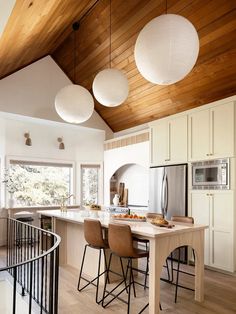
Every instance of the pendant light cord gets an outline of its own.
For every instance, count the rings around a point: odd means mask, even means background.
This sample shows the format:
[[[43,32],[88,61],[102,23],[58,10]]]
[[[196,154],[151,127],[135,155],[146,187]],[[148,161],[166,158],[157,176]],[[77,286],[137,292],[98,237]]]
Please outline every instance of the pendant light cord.
[[[111,37],[112,33],[111,24],[111,1],[113,0],[110,0],[110,10],[109,14],[110,12],[109,16],[110,30],[109,28],[110,34],[110,38],[109,53],[109,64],[111,69]]]
[[[76,83],[76,52],[77,44],[76,31],[78,31],[81,21],[91,12],[98,3],[101,0],[96,0],[92,6],[85,12],[79,20],[79,21],[73,23],[72,28],[74,32],[74,63],[73,75],[74,83]]]
[[[74,84],[76,84],[76,55],[77,43],[76,32],[79,30],[80,24],[79,22],[74,22],[72,26],[74,39],[74,66],[73,76]]]
[[[74,28],[74,76],[73,74],[74,78],[74,84],[76,84],[76,31]]]

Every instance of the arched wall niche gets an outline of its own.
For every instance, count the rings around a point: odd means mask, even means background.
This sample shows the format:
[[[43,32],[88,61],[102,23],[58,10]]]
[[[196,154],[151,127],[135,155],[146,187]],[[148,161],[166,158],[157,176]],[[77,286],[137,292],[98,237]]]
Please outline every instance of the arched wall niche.
[[[115,171],[110,179],[110,202],[112,205],[112,201],[115,194],[120,194],[120,183],[124,183],[124,187],[128,190],[127,204],[123,203],[122,205],[128,205],[126,204],[137,206],[148,206],[148,185],[149,181],[148,176],[148,168],[136,163],[130,163],[122,166]]]
[[[110,180],[115,172],[124,166],[129,165],[137,165],[144,168],[148,171],[149,167],[149,141],[144,142],[127,146],[108,150],[104,152],[104,205],[110,205],[111,202],[110,197]],[[144,203],[140,205],[145,205]]]

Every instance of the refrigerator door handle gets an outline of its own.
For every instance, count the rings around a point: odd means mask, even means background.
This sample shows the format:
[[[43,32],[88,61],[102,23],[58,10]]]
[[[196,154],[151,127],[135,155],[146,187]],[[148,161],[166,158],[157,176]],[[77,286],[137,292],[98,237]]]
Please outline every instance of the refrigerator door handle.
[[[165,194],[164,190],[165,184],[164,185],[165,180],[165,176],[166,174],[164,173],[162,178],[161,193],[161,211],[164,216],[164,210],[165,206],[164,199],[165,195],[164,192]]]
[[[167,213],[168,201],[168,183],[167,174],[165,174],[164,183],[164,204],[163,213],[166,218]]]

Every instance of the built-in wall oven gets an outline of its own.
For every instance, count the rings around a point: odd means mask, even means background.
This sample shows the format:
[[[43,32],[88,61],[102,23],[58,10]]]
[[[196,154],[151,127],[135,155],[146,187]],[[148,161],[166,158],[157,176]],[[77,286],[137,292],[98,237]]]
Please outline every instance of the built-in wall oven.
[[[230,162],[228,158],[224,159],[220,159],[204,161],[196,162],[192,163],[192,188],[195,189],[229,189],[229,173]]]

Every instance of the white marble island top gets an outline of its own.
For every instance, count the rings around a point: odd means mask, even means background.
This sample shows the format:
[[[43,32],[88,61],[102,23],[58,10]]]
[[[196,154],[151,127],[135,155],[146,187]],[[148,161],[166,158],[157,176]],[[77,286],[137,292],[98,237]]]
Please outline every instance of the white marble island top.
[[[200,230],[208,227],[204,225],[198,225],[175,223],[174,227],[170,229],[168,228],[158,227],[153,225],[149,222],[125,221],[117,220],[113,219],[110,213],[103,211],[97,211],[91,212],[80,210],[68,210],[67,212],[63,212],[59,210],[42,210],[37,212],[42,215],[51,217],[73,223],[83,224],[85,218],[99,219],[103,227],[107,228],[110,223],[119,223],[126,224],[130,225],[132,233],[141,236],[152,238],[165,236],[180,233],[190,232],[192,230]]]

